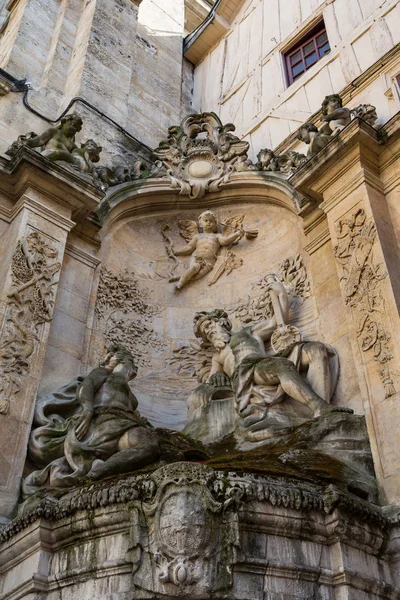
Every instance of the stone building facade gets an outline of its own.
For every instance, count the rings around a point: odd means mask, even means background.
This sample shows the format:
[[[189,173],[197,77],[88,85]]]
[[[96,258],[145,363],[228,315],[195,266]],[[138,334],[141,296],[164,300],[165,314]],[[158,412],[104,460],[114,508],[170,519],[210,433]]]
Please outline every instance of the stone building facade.
[[[0,0],[0,600],[182,598],[246,600],[343,599],[400,599],[400,351],[399,292],[400,10],[398,0],[101,0]]]

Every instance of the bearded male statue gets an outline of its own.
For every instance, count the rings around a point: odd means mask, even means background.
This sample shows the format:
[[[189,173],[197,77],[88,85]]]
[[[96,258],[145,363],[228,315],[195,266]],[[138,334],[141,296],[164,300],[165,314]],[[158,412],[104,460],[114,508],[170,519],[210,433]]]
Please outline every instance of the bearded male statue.
[[[215,350],[208,383],[198,387],[191,395],[188,402],[192,411],[211,400],[213,391],[231,386],[236,402],[237,412],[245,429],[256,431],[276,426],[278,422],[268,415],[269,407],[282,401],[286,395],[309,409],[311,418],[322,416],[336,412],[353,413],[351,409],[329,405],[332,392],[330,365],[331,348],[319,342],[297,342],[292,345],[287,357],[278,355],[266,356],[265,344],[279,327],[275,316],[252,325],[232,331],[232,324],[224,310],[216,309],[211,311],[201,311],[194,316],[194,334],[207,344],[211,344]],[[282,286],[278,281],[271,285],[280,299],[283,312],[288,318],[288,306]],[[299,374],[306,371],[306,378]]]

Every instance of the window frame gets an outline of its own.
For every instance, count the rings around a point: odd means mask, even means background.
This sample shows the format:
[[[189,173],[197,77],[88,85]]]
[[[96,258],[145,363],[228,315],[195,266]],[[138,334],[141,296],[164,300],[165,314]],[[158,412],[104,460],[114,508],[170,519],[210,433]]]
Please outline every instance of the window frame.
[[[289,86],[295,82],[305,73],[323,58],[327,54],[331,52],[331,48],[324,21],[323,18],[310,29],[302,35],[300,39],[286,49],[283,54],[287,84]],[[297,61],[293,66],[290,59],[299,51],[301,57],[299,61]],[[313,63],[307,66],[306,59],[312,55],[314,52],[317,57]],[[305,55],[304,51],[304,47],[311,43],[313,41],[313,50]],[[320,45],[318,45],[317,38],[324,32],[326,36],[326,40]],[[298,74],[293,74],[293,68],[299,65],[303,67],[302,71]],[[319,51],[328,43],[329,48],[321,57]]]

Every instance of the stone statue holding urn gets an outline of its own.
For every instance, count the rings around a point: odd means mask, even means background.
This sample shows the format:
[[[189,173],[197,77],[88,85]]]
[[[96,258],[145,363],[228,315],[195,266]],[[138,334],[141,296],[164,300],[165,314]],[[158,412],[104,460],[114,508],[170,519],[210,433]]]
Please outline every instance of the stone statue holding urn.
[[[332,348],[320,342],[302,342],[299,330],[288,323],[289,313],[289,298],[284,286],[273,272],[265,277],[272,306],[272,316],[253,324],[232,331],[232,323],[223,309],[197,312],[194,319],[194,334],[207,344],[211,344],[214,350],[208,383],[200,385],[191,395],[188,402],[198,408],[211,401],[216,388],[225,388],[230,385],[235,398],[238,417],[244,428],[250,432],[264,430],[266,437],[283,425],[269,415],[270,407],[279,403],[288,396],[308,409],[309,419],[337,412],[352,413],[350,409],[330,405],[337,373],[336,355]],[[265,345],[270,342],[273,354],[266,354]]]

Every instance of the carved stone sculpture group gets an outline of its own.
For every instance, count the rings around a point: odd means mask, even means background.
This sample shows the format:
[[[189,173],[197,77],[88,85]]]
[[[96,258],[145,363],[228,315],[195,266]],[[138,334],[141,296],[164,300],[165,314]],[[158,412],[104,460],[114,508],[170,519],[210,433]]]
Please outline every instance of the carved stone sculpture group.
[[[334,413],[351,413],[351,409],[330,405],[337,377],[337,356],[332,348],[320,342],[304,342],[298,329],[289,322],[289,298],[287,286],[295,293],[307,295],[308,285],[301,257],[282,262],[279,275],[268,273],[263,280],[262,288],[264,299],[261,314],[251,313],[251,323],[234,330],[225,310],[201,311],[194,316],[194,333],[209,350],[209,367],[206,380],[191,393],[188,402],[190,418],[220,398],[231,398],[237,416],[234,428],[238,437],[252,443],[270,439],[287,428],[313,418],[326,417]],[[109,349],[100,367],[93,370],[85,377],[78,377],[56,392],[40,398],[36,405],[34,426],[29,443],[30,462],[38,468],[29,474],[22,485],[24,496],[73,487],[88,478],[92,480],[138,469],[162,459],[160,433],[137,412],[138,401],[129,387],[129,381],[136,377],[137,370],[131,353],[122,346],[114,343]],[[284,408],[278,415],[270,409],[289,397],[303,407],[302,417],[298,418]],[[209,211],[204,226],[215,227],[215,218]],[[266,351],[266,343],[271,343],[271,351]]]
[[[59,124],[50,127],[39,135],[33,132],[19,136],[17,141],[10,146],[6,153],[12,157],[16,155],[21,147],[34,148],[50,161],[64,163],[81,173],[86,174],[94,185],[104,191],[110,186],[139,178],[144,168],[142,161],[136,161],[132,167],[117,165],[113,167],[98,166],[94,164],[99,162],[102,149],[92,138],[78,145],[75,139],[76,134],[81,131],[83,123],[82,119],[77,113],[71,113],[62,117]]]
[[[318,152],[325,146],[350,123],[352,118],[359,118],[364,120],[373,128],[377,119],[376,109],[371,105],[363,104],[351,110],[343,105],[341,97],[337,94],[333,94],[325,97],[321,107],[323,125],[319,130],[313,123],[305,123],[299,128],[297,136],[299,140],[304,142],[309,145],[308,154],[309,158]]]
[[[186,432],[201,442],[209,409],[222,400],[220,415],[227,425],[224,430],[241,443],[261,444],[312,419],[346,418],[353,410],[331,403],[338,374],[338,356],[333,348],[321,342],[304,340],[297,323],[291,322],[289,309],[293,296],[304,298],[310,295],[310,285],[301,255],[285,259],[273,272],[265,274],[257,284],[259,294],[237,302],[235,307],[221,306],[213,310],[199,310],[194,316],[194,337],[201,341],[180,349],[168,364],[197,373],[199,384],[188,397],[189,423]],[[145,366],[149,349],[159,348],[163,343],[149,324],[160,308],[148,302],[151,293],[140,287],[133,271],[118,274],[103,268],[100,279],[95,315],[104,332],[104,340],[109,348],[100,366],[37,401],[33,428],[29,442],[29,460],[33,468],[22,483],[24,498],[67,489],[86,481],[124,473],[167,461],[163,451],[163,436],[173,433],[157,430],[138,413],[138,401],[128,385],[137,375],[136,363]],[[168,137],[155,151],[172,186],[194,199],[201,199],[207,191],[215,192],[228,182],[231,172],[245,170],[274,171],[288,175],[303,165],[308,158],[292,150],[279,155],[268,149],[260,150],[256,166],[247,157],[248,144],[233,134],[233,125],[223,125],[214,112],[188,116],[179,127],[170,127]],[[57,249],[34,231],[19,243],[13,258],[13,283],[0,356],[5,375],[0,392],[0,412],[7,412],[11,398],[16,395],[29,368],[28,359],[40,337],[40,325],[51,318],[53,302],[51,287],[60,265],[56,261]],[[379,283],[386,276],[373,261],[372,252],[375,230],[361,209],[347,220],[339,221],[335,255],[343,270],[342,284],[356,320],[363,352],[373,348],[375,359],[382,365],[381,376],[388,396],[393,393],[389,364],[391,359],[390,336],[379,309]],[[178,220],[178,227],[187,244],[176,250],[168,233],[169,225],[161,227],[170,268],[168,277],[178,291],[209,274],[207,286],[242,265],[242,259],[231,250],[243,239],[256,239],[258,231],[244,228],[245,214],[236,214],[221,222],[211,210],[204,210],[197,221]],[[66,163],[108,186],[129,178],[132,174],[96,166],[102,149],[91,139],[78,146],[74,138],[83,125],[80,117],[72,113],[40,135],[28,134],[13,144],[7,153],[13,157],[22,145],[39,150],[46,159]],[[309,145],[308,157],[319,151],[343,130],[355,115],[374,125],[377,113],[368,104],[349,110],[338,95],[330,95],[322,102],[322,128],[307,122],[299,128],[298,137]],[[167,583],[190,578],[195,581],[197,567],[189,556],[185,563],[171,551],[166,553],[161,575]],[[174,432],[174,458],[185,459],[185,444],[193,455],[208,457],[207,450]],[[195,356],[201,356],[201,367],[195,366]],[[177,259],[182,256],[190,257],[185,265]]]

